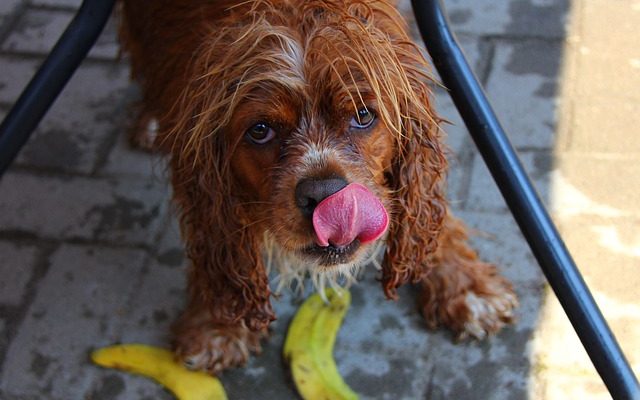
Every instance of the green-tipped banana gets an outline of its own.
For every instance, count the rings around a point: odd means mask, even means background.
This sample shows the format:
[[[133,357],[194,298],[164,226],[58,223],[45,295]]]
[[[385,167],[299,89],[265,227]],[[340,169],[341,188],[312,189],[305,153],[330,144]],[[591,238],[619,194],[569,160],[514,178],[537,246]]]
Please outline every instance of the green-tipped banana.
[[[319,294],[312,295],[301,306],[294,317],[287,334],[283,351],[285,359],[288,360],[294,381],[299,392],[305,400],[350,400],[359,398],[346,384],[339,373],[333,357],[333,349],[337,334],[350,303],[350,293],[345,290],[338,292],[329,288],[326,292],[328,303],[324,302]]]
[[[91,355],[92,361],[101,366],[118,369],[152,378],[169,390],[180,400],[227,400],[226,394],[219,380],[203,372],[187,370],[182,364],[176,362],[172,353],[168,350],[141,344],[128,344],[124,345],[116,345],[96,350]]]

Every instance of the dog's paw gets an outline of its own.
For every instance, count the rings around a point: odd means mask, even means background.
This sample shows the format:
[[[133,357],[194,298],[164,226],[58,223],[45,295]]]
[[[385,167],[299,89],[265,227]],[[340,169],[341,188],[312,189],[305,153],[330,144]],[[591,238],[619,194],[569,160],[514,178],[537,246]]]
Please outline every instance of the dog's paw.
[[[513,312],[518,305],[518,301],[516,296],[509,287],[503,287],[498,290],[487,293],[479,293],[472,291],[466,293],[463,300],[467,310],[461,315],[466,315],[461,329],[456,332],[456,340],[462,340],[472,337],[478,339],[482,339],[501,330],[504,326],[513,322],[515,317]]]
[[[264,334],[252,332],[245,328],[207,328],[202,326],[183,331],[174,341],[174,350],[178,359],[182,361],[187,368],[194,370],[202,370],[214,375],[218,374],[226,369],[242,366],[247,362],[251,354],[259,353],[261,350],[260,341]]]
[[[494,265],[474,261],[454,268],[442,268],[427,276],[423,282],[420,303],[422,313],[429,327],[433,329],[439,326],[446,326],[453,332],[457,340],[463,340],[469,338],[483,339],[490,335],[495,333],[515,320],[515,310],[518,306],[518,300],[510,283],[504,278],[498,274]]]

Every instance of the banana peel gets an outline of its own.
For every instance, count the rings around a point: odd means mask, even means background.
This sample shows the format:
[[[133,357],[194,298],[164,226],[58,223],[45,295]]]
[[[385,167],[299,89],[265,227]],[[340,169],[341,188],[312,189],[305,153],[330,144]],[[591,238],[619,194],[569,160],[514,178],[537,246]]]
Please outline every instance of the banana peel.
[[[121,344],[95,350],[91,355],[93,362],[103,367],[114,368],[148,377],[158,382],[174,394],[178,400],[226,400],[227,396],[222,385],[218,379],[201,371],[192,371],[187,369],[181,364],[175,361],[173,353],[168,350],[143,344]]]
[[[358,399],[357,395],[344,381],[339,373],[333,357],[333,350],[337,334],[350,304],[350,293],[346,290],[339,291],[328,288],[325,292],[327,300],[326,304],[319,294],[313,294],[302,304],[293,319],[288,330],[283,351],[284,358],[288,361],[293,379],[299,393],[305,400],[353,400]]]
[[[325,293],[326,301],[318,294],[314,294],[307,299],[298,310],[289,327],[283,350],[284,357],[289,363],[293,379],[300,395],[306,400],[357,400],[358,396],[344,381],[339,373],[333,357],[333,353],[336,337],[350,304],[350,292],[343,290],[326,289]],[[104,367],[119,369],[128,372],[145,376],[158,382],[174,394],[178,400],[226,400],[227,396],[219,380],[203,372],[189,370],[175,360],[173,354],[169,350],[142,344],[121,344],[95,350],[91,355],[93,362]]]

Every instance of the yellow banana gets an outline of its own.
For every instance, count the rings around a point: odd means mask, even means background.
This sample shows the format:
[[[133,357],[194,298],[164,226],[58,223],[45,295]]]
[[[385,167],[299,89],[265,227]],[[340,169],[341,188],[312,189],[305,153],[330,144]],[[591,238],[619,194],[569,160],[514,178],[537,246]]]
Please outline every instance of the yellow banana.
[[[287,334],[283,352],[285,359],[289,362],[294,382],[301,396],[306,400],[353,400],[358,398],[357,394],[348,387],[340,375],[333,357],[333,349],[337,334],[350,303],[350,293],[345,290],[338,292],[330,289],[325,291],[328,303],[324,302],[318,293],[309,297],[298,310],[292,321]]]
[[[91,354],[92,361],[100,366],[119,369],[148,377],[155,380],[169,390],[180,400],[227,400],[226,394],[223,387],[218,379],[203,372],[189,370],[175,360],[173,355],[169,350],[141,344],[126,344],[110,346],[96,350]]]

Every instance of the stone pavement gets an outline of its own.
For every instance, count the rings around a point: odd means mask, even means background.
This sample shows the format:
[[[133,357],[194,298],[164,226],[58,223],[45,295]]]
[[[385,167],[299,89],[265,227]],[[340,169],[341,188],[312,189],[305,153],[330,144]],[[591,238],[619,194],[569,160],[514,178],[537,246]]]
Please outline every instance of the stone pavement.
[[[127,63],[118,60],[114,27],[111,23],[0,184],[0,399],[171,399],[170,395],[151,381],[94,366],[87,360],[90,349],[118,342],[142,342],[167,346],[167,328],[184,303],[183,256],[178,231],[170,209],[163,160],[127,147],[123,133],[131,119],[129,107],[137,93],[127,79]],[[640,125],[640,4],[639,0],[445,0],[453,25],[495,108],[567,242],[636,372],[640,373],[640,249],[640,141],[635,138]],[[487,341],[454,344],[446,331],[427,331],[416,311],[411,288],[403,288],[399,303],[385,301],[371,270],[353,290],[353,304],[336,344],[336,359],[347,382],[366,399],[605,399],[609,397],[546,282],[444,90],[437,90],[438,109],[454,124],[447,128],[452,154],[450,197],[455,210],[471,227],[481,230],[473,240],[484,258],[496,263],[515,284],[522,304],[518,312],[519,323]],[[1,0],[0,5],[0,118],[5,114],[73,14],[80,0]],[[284,331],[299,301],[288,295],[274,302],[279,318],[263,355],[252,360],[246,368],[226,372],[221,379],[231,399],[286,399],[297,398],[280,357]],[[402,10],[410,17],[408,1],[402,0]]]

